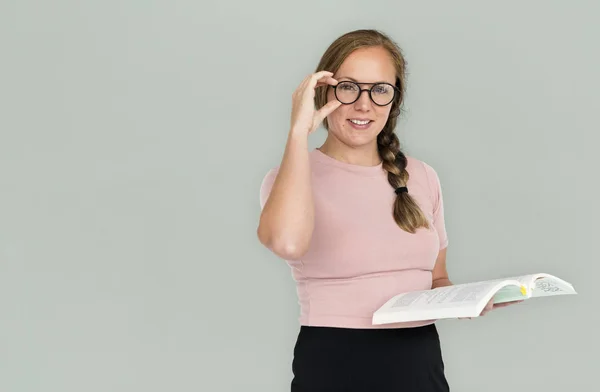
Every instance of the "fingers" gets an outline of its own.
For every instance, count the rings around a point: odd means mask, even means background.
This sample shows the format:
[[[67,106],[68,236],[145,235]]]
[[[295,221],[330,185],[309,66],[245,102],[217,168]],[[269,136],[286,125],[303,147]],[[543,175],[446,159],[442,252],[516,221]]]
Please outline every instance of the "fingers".
[[[500,308],[519,303],[524,302],[524,300],[519,300],[502,303],[494,304],[492,299],[486,305],[482,310],[479,316],[483,316],[488,313],[494,309]],[[459,319],[472,319],[472,317],[459,317]]]
[[[333,74],[332,72],[326,71],[321,71],[311,75],[309,83],[313,88],[324,85],[329,84],[335,85],[337,82],[336,80],[332,78]]]
[[[519,303],[524,302],[523,300],[518,300],[517,301],[513,301],[502,303],[496,304],[495,303],[494,308],[499,308],[508,306]]]
[[[327,71],[322,71],[307,75],[296,89],[294,94],[305,92],[309,89],[313,89],[316,87],[317,83],[321,81],[321,79],[326,78],[330,78],[334,73]]]
[[[482,311],[480,315],[482,316],[484,315],[493,309],[494,307],[493,299],[486,304],[486,305]]]
[[[338,81],[335,79],[331,77],[327,76],[325,76],[317,82],[316,87],[327,86],[325,85],[330,85],[334,86],[338,84]]]
[[[336,100],[331,100],[333,101],[330,101],[315,113],[315,122],[320,123],[321,121],[335,110],[341,106],[340,102]]]
[[[319,125],[324,119],[326,117],[331,113],[341,106],[340,102],[336,100],[332,100],[325,105],[315,113],[313,120],[313,129],[316,129]]]
[[[319,125],[324,118],[340,106],[341,104],[336,100],[327,104],[318,111],[314,110],[315,86],[335,85],[339,82],[332,77],[334,73],[327,71],[321,71],[306,76],[300,85],[294,91],[292,95],[292,111],[291,118],[292,126],[297,126],[303,129],[308,129],[309,134],[313,132]],[[312,118],[312,128],[310,123]]]
[[[332,78],[333,73],[328,71],[322,71],[306,76],[302,82],[293,93],[293,96],[307,95],[314,95],[314,89],[317,87],[329,85],[337,85],[338,83],[336,79]]]
[[[316,81],[317,80],[319,80],[325,76],[329,77],[333,76],[333,73],[328,71],[319,71],[308,76],[312,79]]]

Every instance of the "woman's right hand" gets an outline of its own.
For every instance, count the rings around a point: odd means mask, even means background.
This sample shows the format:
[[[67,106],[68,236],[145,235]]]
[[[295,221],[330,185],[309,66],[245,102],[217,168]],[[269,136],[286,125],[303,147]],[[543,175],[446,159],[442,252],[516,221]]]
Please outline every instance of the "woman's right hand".
[[[337,100],[333,100],[328,103],[317,111],[314,107],[315,88],[327,85],[337,85],[338,82],[332,78],[333,73],[326,71],[321,71],[307,76],[293,93],[292,98],[292,103],[291,126],[293,130],[309,134],[315,131],[322,121],[327,116],[342,104]]]

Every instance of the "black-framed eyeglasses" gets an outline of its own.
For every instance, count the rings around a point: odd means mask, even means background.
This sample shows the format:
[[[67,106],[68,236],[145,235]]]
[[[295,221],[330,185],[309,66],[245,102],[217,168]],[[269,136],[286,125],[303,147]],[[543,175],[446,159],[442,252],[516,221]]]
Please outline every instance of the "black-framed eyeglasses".
[[[367,91],[372,102],[379,106],[385,106],[391,103],[399,92],[398,87],[388,83],[361,83],[349,81],[343,81],[334,86],[330,86],[334,89],[335,98],[343,104],[352,104],[358,100],[363,91]],[[373,84],[369,89],[361,89],[360,84]]]

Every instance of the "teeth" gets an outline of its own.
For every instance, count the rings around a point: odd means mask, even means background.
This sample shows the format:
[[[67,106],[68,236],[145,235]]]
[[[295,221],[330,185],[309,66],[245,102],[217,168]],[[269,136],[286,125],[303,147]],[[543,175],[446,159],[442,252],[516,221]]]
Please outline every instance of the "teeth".
[[[361,125],[365,125],[369,123],[371,121],[369,120],[365,120],[363,121],[359,120],[355,120],[351,119],[350,121],[354,123],[354,124]]]

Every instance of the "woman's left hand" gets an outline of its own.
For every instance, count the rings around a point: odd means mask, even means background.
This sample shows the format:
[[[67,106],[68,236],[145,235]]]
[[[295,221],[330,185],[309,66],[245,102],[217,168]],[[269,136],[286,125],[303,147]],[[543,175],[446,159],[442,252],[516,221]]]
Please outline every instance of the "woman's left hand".
[[[494,305],[493,298],[486,304],[480,315],[481,316],[482,316],[494,309],[505,307],[510,305],[520,303],[524,300],[520,300],[507,302],[495,304]]]
[[[523,300],[519,300],[507,302],[502,303],[494,304],[493,297],[485,306],[480,314],[480,316],[482,316],[495,309],[523,302]],[[472,319],[472,317],[464,317],[460,319],[468,318],[466,319]]]

